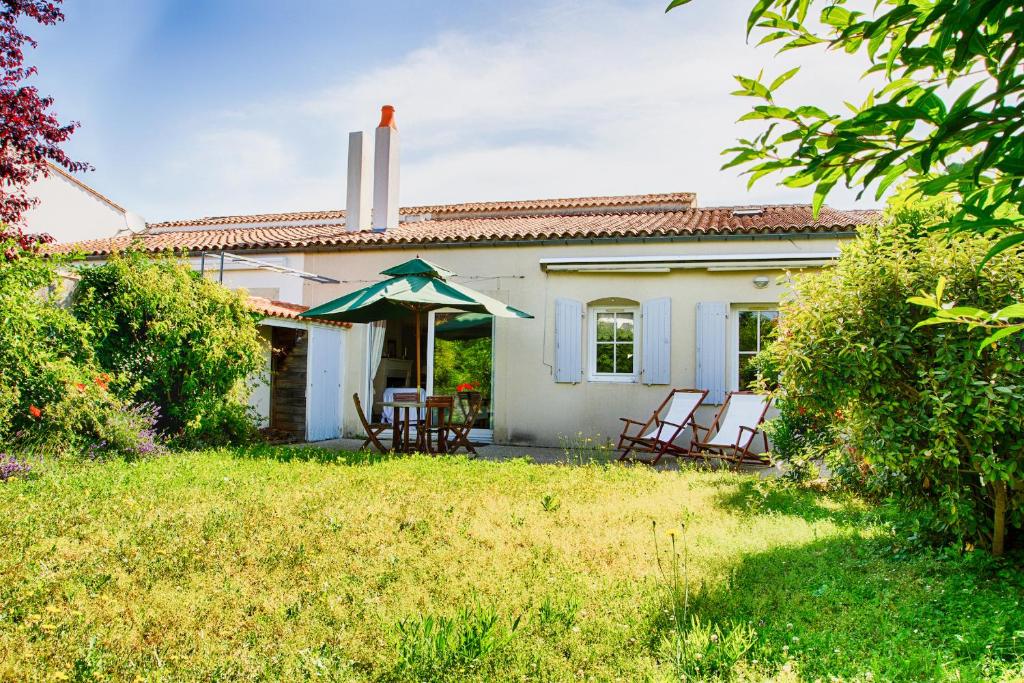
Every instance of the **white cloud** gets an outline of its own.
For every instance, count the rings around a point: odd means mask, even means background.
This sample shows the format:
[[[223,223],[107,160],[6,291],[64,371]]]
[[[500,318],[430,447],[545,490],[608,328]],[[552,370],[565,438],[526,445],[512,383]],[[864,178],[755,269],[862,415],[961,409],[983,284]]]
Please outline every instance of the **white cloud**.
[[[656,3],[642,7],[611,2],[556,2],[497,33],[448,32],[419,48],[345,82],[329,83],[300,102],[270,98],[222,115],[184,144],[179,157],[166,164],[177,175],[174,214],[257,211],[339,207],[344,205],[344,147],[346,130],[373,127],[381,103],[395,104],[402,137],[402,199],[404,204],[681,190],[697,192],[702,205],[772,201],[807,202],[808,192],[780,189],[767,180],[748,193],[735,171],[720,172],[721,150],[756,127],[734,124],[750,103],[731,96],[733,73],[779,72],[813,56],[810,50],[777,60],[769,49],[754,49],[743,44],[744,3],[699,3],[664,15]],[[860,99],[859,67],[851,58],[814,53],[814,60],[786,91],[793,102],[813,101],[836,107],[846,98]],[[829,200],[836,205],[850,205],[849,193]],[[194,185],[185,177],[198,166]]]

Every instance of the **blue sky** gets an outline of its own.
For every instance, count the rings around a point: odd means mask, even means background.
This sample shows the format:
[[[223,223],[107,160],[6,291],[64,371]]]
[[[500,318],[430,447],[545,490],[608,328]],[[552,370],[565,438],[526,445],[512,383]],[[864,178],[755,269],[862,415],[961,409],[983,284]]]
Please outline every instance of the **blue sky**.
[[[735,171],[719,172],[720,152],[740,134],[754,131],[734,124],[749,103],[731,96],[733,73],[780,72],[795,62],[746,46],[743,31],[747,1],[696,0],[693,5],[664,15],[664,0],[556,0],[405,2],[222,0],[68,0],[63,25],[34,30],[40,46],[29,58],[40,67],[37,86],[55,97],[57,113],[82,123],[68,150],[97,168],[82,179],[150,220],[236,213],[343,208],[346,133],[375,126],[381,104],[395,104],[402,137],[402,202],[406,204],[693,190],[703,205],[807,201],[809,194],[762,183],[749,192]],[[844,58],[806,53],[811,62],[789,89],[794,102],[812,99],[834,106],[863,97],[857,66]],[[852,193],[831,197],[833,206],[854,206]]]

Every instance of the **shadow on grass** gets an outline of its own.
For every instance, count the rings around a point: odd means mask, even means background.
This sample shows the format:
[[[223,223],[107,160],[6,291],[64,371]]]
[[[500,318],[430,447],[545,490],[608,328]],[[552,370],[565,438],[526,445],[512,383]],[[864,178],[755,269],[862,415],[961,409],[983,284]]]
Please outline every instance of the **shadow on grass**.
[[[744,557],[720,584],[709,587],[691,587],[690,612],[704,622],[722,625],[748,624],[756,630],[756,642],[747,657],[777,670],[789,662],[806,681],[837,676],[851,680],[866,680],[869,671],[875,680],[894,681],[926,680],[1017,680],[1024,672],[1024,573],[1015,570],[1023,558],[999,562],[980,551],[963,555],[954,552],[925,550],[911,556],[896,557],[884,541],[854,535],[817,541],[798,547],[782,547]],[[654,632],[667,633],[671,625],[655,620]]]
[[[843,494],[826,495],[814,490],[784,485],[778,481],[748,479],[740,482],[727,491],[723,491],[716,496],[715,503],[721,507],[745,514],[779,514],[799,517],[809,522],[829,520],[840,526],[857,526],[874,520],[875,513],[862,507],[856,499]]]

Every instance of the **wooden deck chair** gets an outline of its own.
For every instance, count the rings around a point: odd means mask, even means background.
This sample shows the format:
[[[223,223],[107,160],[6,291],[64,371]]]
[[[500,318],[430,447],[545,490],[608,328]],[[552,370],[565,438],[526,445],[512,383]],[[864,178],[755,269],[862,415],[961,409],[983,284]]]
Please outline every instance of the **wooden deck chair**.
[[[688,450],[673,443],[693,421],[693,416],[707,394],[708,390],[686,389],[673,389],[662,403],[645,423],[627,418],[619,418],[625,423],[617,448],[622,451],[619,461],[628,460],[656,464],[665,454],[686,455]],[[651,454],[648,458],[634,457],[633,453],[642,453]],[[633,434],[629,433],[634,427],[638,428]]]
[[[454,423],[451,425],[450,452],[455,453],[460,447],[466,449],[468,453],[474,456],[478,455],[474,445],[469,439],[470,432],[477,419],[482,408],[483,401],[481,392],[470,391],[458,392],[458,401],[464,418],[461,424]]]
[[[762,434],[765,452],[769,447],[767,437],[761,428],[771,403],[770,395],[751,392],[729,392],[711,424],[707,427],[694,423],[694,438],[690,444],[689,457],[707,457],[708,453],[735,464],[747,463],[770,464],[770,458],[766,455],[751,452],[750,448],[757,434]]]
[[[423,424],[423,442],[427,452],[432,454],[449,452],[448,436],[451,430],[451,421],[454,408],[454,399],[450,396],[428,396],[426,400],[425,417]]]
[[[386,453],[388,451],[379,440],[380,434],[391,426],[383,423],[371,423],[367,418],[362,407],[358,392],[352,396],[353,398],[357,414],[368,438],[360,445],[360,449],[364,449],[371,444],[382,453]]]

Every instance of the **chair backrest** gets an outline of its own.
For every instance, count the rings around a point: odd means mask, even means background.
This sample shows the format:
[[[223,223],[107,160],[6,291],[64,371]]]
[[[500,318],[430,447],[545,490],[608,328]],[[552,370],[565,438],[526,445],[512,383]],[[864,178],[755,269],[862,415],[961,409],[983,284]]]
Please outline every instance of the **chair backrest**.
[[[427,424],[433,428],[446,428],[450,426],[454,407],[454,398],[450,396],[427,396],[425,403]]]
[[[353,394],[353,400],[355,405],[356,411],[363,427],[366,431],[369,435],[371,431],[369,420],[368,421],[363,409],[361,403],[358,393]]]
[[[658,410],[657,418],[671,425],[651,425],[654,427],[649,433],[644,435],[645,438],[670,438],[678,429],[675,425],[682,425],[684,428],[707,394],[707,390],[673,389],[669,396]]]
[[[482,408],[483,399],[481,392],[473,391],[458,392],[460,407],[464,418],[463,427],[470,427],[474,424]]]
[[[763,421],[768,409],[770,401],[770,395],[747,392],[731,392],[727,398],[724,408],[724,415],[720,415],[718,431],[707,443],[715,445],[728,446],[737,444],[744,446],[740,441],[740,427],[758,428]],[[748,439],[752,438],[753,434],[748,433]]]
[[[411,391],[400,391],[392,393],[391,400],[397,402],[421,402],[422,396],[414,390]],[[422,410],[417,410],[409,409],[407,412],[409,423],[414,425],[419,423],[422,416]]]

